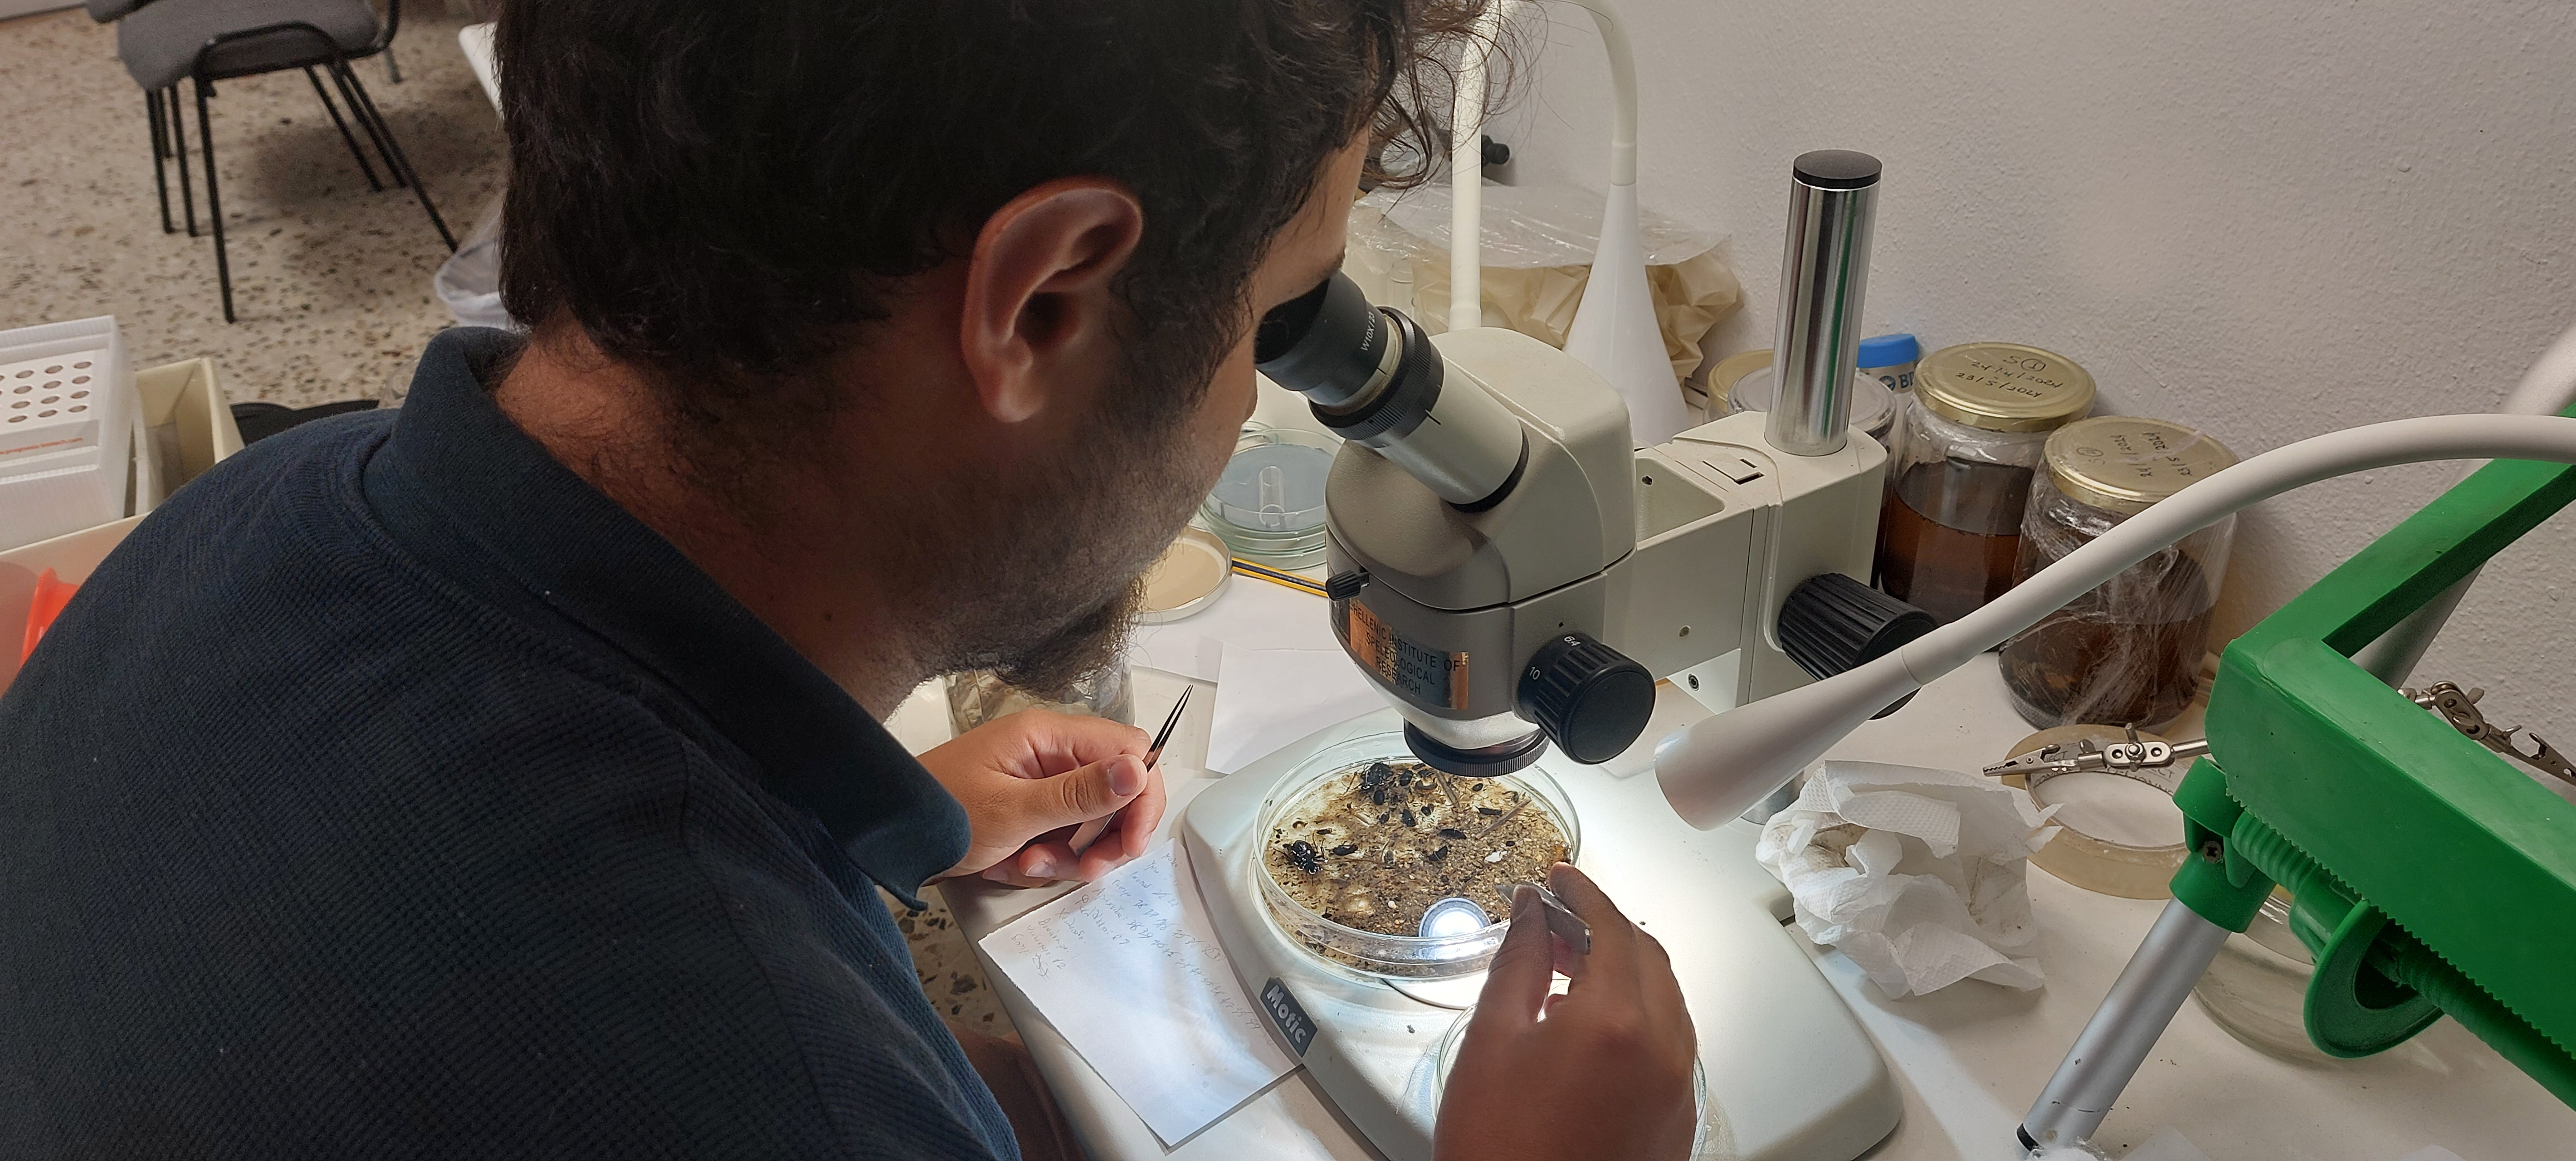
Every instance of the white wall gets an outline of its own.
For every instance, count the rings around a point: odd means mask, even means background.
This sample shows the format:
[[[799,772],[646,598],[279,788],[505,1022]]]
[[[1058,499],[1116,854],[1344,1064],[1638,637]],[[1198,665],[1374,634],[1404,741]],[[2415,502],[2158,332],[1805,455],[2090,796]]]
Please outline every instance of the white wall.
[[[2576,316],[2576,6],[2495,0],[2334,3],[1762,0],[1621,0],[1642,73],[1641,190],[1645,205],[1727,230],[1748,307],[1719,330],[1718,354],[1770,345],[1790,158],[1813,147],[1867,150],[1886,163],[1865,333],[1910,329],[1933,347],[1982,338],[2033,343],[2076,358],[2102,383],[2102,411],[2160,416],[2202,428],[2244,456],[2335,427],[2412,415],[2493,409],[2540,347]],[[2576,741],[2576,612],[2562,577],[2576,562],[2576,516],[2562,516],[2497,559],[2417,675],[2489,686],[2492,716]],[[2219,631],[2239,632],[2447,485],[2461,469],[2429,465],[2320,484],[2243,516]],[[1587,15],[1557,5],[1528,86],[1495,131],[1515,148],[1514,181],[1573,179],[1597,189],[1606,153],[1606,69]]]

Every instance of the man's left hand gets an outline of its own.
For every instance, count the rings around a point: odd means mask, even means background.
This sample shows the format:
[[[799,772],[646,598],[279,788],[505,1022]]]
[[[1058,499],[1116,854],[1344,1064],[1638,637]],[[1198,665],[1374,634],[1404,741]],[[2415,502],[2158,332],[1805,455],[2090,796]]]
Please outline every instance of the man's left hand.
[[[1037,886],[1061,879],[1092,880],[1143,852],[1164,812],[1165,800],[1161,774],[1143,761],[1151,740],[1142,729],[1105,719],[1028,709],[989,722],[921,755],[919,760],[964,807],[972,827],[969,851],[943,878],[973,875],[1016,886]],[[1079,824],[1114,815],[1116,820],[1079,856],[1068,843]]]

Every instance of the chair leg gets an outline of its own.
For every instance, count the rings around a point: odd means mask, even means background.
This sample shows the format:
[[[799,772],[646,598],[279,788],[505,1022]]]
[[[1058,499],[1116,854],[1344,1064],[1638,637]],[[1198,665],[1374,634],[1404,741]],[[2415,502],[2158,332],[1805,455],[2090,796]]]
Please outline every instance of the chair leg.
[[[394,47],[389,43],[382,49],[382,54],[385,64],[389,82],[393,84],[402,84],[403,80],[395,54]]]
[[[404,188],[406,180],[400,167],[395,165],[392,154],[387,147],[388,133],[380,130],[377,121],[361,110],[358,96],[352,87],[355,77],[353,69],[344,77],[342,64],[321,66],[331,71],[334,88],[338,88],[343,101],[384,162],[389,175],[397,188]]]
[[[220,201],[208,103],[210,88],[201,78],[194,83],[198,119],[208,188],[210,218],[212,222],[224,317],[228,324],[236,321]]]
[[[147,91],[147,116],[151,137],[161,223],[165,234],[176,232],[170,214],[169,195],[166,168],[168,149],[163,117],[163,109],[157,94]]]
[[[441,217],[398,144],[389,125],[384,119],[353,70],[343,62],[340,71],[355,94],[362,117],[375,121],[380,140],[388,147],[388,162],[397,172],[398,183],[408,183],[445,244],[452,254],[458,247],[457,240]]]
[[[372,190],[380,192],[384,188],[330,95],[311,66],[307,66],[303,71],[328,112],[354,159],[360,167]]]
[[[198,237],[198,231],[193,209],[193,185],[190,175],[189,160],[184,138],[185,119],[176,86],[161,91],[167,100],[167,120],[173,137],[173,151],[178,164],[181,187],[183,215],[187,236]]]

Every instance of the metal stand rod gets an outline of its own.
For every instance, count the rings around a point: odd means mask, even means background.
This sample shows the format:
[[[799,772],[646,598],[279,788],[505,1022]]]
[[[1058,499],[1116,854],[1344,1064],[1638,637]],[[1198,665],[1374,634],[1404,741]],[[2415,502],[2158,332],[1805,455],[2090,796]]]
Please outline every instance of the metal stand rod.
[[[2404,686],[2431,643],[2480,574],[2473,571],[2390,628],[2379,638],[2354,653],[2352,661],[2393,688]]]
[[[1852,387],[1881,167],[1875,157],[1850,151],[1822,150],[1801,155],[1795,162],[1779,295],[1774,364],[1776,396],[1767,420],[1765,439],[1780,451],[1802,456],[1824,456],[1841,450],[1847,442]]]
[[[2230,934],[2228,930],[2206,920],[2179,900],[2169,902],[2034,1104],[2017,1133],[2023,1149],[2070,1144],[2090,1139]]]

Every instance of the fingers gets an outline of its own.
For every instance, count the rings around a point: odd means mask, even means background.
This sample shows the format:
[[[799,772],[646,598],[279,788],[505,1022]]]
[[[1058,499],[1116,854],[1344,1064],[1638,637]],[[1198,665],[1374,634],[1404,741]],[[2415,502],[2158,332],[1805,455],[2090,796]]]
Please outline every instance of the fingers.
[[[1141,758],[1150,746],[1150,734],[1137,727],[1103,718],[1031,710],[1012,716],[1029,718],[1023,737],[1039,773],[1024,773],[1023,777],[1036,777],[1098,763],[1124,754]]]
[[[1490,1025],[1500,1028],[1526,1027],[1537,1020],[1552,984],[1552,938],[1546,926],[1543,907],[1534,891],[1518,890],[1513,899],[1508,930],[1490,968],[1482,994],[1471,1018],[1470,1035],[1476,1028]]]
[[[1636,980],[1640,932],[1592,880],[1570,864],[1558,863],[1549,870],[1549,886],[1591,929],[1591,949],[1577,983],[1599,975],[1614,981]]]
[[[1592,927],[1593,950],[1586,975],[1576,976],[1578,989],[1597,995],[1606,984],[1621,1007],[1632,1005],[1655,1033],[1678,1049],[1680,1058],[1687,1060],[1695,1053],[1695,1032],[1668,954],[1660,942],[1631,922],[1586,874],[1566,863],[1550,868],[1550,887]]]
[[[1149,771],[1138,757],[1123,755],[1049,777],[1006,781],[994,790],[1006,802],[1000,818],[1007,820],[995,828],[996,835],[1008,841],[1014,834],[1035,835],[1108,817],[1139,797],[1151,780]]]
[[[1164,816],[1168,801],[1168,790],[1159,764],[1149,770],[1146,786],[1121,813],[1120,836],[1127,858],[1140,857],[1150,844]]]

